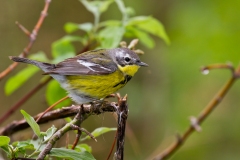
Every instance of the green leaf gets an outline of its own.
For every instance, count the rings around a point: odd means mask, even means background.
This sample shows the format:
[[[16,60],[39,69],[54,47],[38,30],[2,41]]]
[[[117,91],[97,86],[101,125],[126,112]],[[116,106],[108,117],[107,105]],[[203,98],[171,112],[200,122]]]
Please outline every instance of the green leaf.
[[[19,153],[25,154],[27,150],[32,150],[32,151],[36,149],[34,148],[33,144],[30,143],[30,141],[18,141],[20,142],[15,142],[11,145],[15,146],[15,149],[14,150],[18,152],[15,152],[15,156],[16,155]]]
[[[102,13],[106,11],[111,3],[113,3],[114,0],[107,0],[103,1],[92,1],[95,2],[95,5],[98,6],[100,13]]]
[[[116,131],[118,129],[115,128],[101,127],[96,129],[92,132],[92,135],[95,137],[97,137],[105,133],[112,131]]]
[[[49,60],[44,52],[40,51],[34,54],[31,54],[29,57],[29,59],[31,59],[43,62],[49,62]]]
[[[34,145],[29,142],[31,141],[20,141],[18,142],[17,143],[16,148],[24,148],[26,151],[26,149],[30,150],[34,150]]]
[[[78,36],[68,35],[65,36],[60,39],[60,41],[65,42],[81,42],[82,40],[82,38]]]
[[[97,137],[105,133],[112,131],[116,131],[118,129],[114,128],[101,127],[96,129],[91,133],[94,137]],[[87,136],[83,138],[82,137],[81,141],[88,139],[92,139],[91,138],[90,136]]]
[[[84,23],[80,24],[74,23],[68,22],[70,23],[66,23],[64,26],[64,28],[67,33],[71,33],[80,29],[81,30],[82,30],[88,33],[93,29],[93,24],[91,23]]]
[[[131,7],[126,7],[126,11],[127,15],[131,16],[135,15],[135,10]]]
[[[49,82],[47,86],[46,93],[46,98],[48,105],[52,105],[53,104],[67,95],[66,91],[61,88],[59,83],[57,81],[53,80]],[[72,102],[70,101],[72,100],[68,99],[66,100],[65,100],[59,104],[54,107],[55,108],[60,108],[60,107],[69,105]]]
[[[134,26],[145,31],[161,38],[168,44],[170,44],[170,41],[167,35],[163,25],[156,19],[152,17],[142,16],[137,16],[139,17],[135,17],[128,20],[127,26]]]
[[[71,33],[78,30],[79,28],[78,29],[78,24],[69,22],[64,25],[64,29],[67,33]]]
[[[85,6],[87,10],[91,12],[95,15],[95,14],[99,14],[104,12],[108,9],[109,5],[113,2],[113,0],[99,1],[101,0],[90,1],[84,0],[80,0],[84,6]]]
[[[91,146],[90,146],[87,144],[77,144],[79,145],[75,146],[74,150],[75,150],[79,152],[86,151],[90,153],[92,152],[92,150]],[[68,148],[72,148],[73,145],[68,145]]]
[[[64,60],[64,59],[72,57],[75,55],[75,49],[73,45],[72,46],[71,41],[74,39],[69,40],[69,36],[68,38],[64,37],[63,38],[59,40],[54,42],[53,44],[52,42],[52,55],[54,58],[58,58],[58,61]],[[74,40],[76,40],[75,38]]]
[[[54,125],[46,131],[46,136],[44,136],[44,141],[46,141],[50,139],[57,129]]]
[[[68,22],[70,23],[66,23],[64,27],[64,28],[67,33],[71,33],[80,29],[81,30],[82,30],[88,33],[93,29],[93,24],[91,23],[85,23],[79,24]]]
[[[33,117],[32,117],[27,113],[23,110],[21,110],[22,115],[23,113],[24,118],[30,126],[36,135],[40,138],[41,134],[40,136],[41,132],[40,134],[40,128],[38,124],[36,122]]]
[[[75,148],[75,150],[80,151],[86,151],[90,153],[92,152],[92,150],[91,146],[90,146],[86,144],[78,144]]]
[[[99,23],[99,27],[103,27],[114,26],[119,26],[123,23],[121,21],[117,20],[106,20],[108,21],[104,21]]]
[[[8,148],[12,146],[4,145],[6,146],[0,146],[1,149],[6,153],[8,158],[11,159],[12,159],[12,150],[11,150]]]
[[[142,43],[147,47],[149,48],[153,48],[155,44],[154,40],[149,36],[149,34],[135,27],[135,28],[131,26],[128,26],[126,29],[125,35],[123,36],[131,38],[135,38],[137,37],[140,41]]]
[[[89,12],[94,13],[92,14],[96,17],[95,18],[100,16],[100,13],[97,7],[94,3],[95,2],[90,2],[86,0],[80,0],[80,1],[85,7]]]
[[[6,83],[5,88],[5,94],[8,95],[12,94],[15,90],[16,90],[22,85],[31,77],[39,70],[36,66],[32,66],[30,65],[28,66],[22,70],[17,73],[17,74],[12,77],[10,77]]]
[[[4,146],[9,144],[10,140],[10,138],[6,136],[0,136],[0,146]]]
[[[103,29],[99,32],[98,39],[100,44],[100,48],[116,48],[119,44],[122,39],[123,35],[125,31],[125,29],[123,27],[119,26],[110,26],[108,27],[107,27]]]
[[[123,17],[122,20],[124,24],[125,24],[125,23],[127,20],[130,14],[132,13],[130,7],[128,10],[125,6],[123,0],[115,0],[116,3],[118,7],[121,12]]]
[[[126,10],[126,8],[122,0],[115,0],[116,4],[117,3],[119,9],[123,14]]]
[[[126,10],[126,8],[124,4],[123,0],[115,0],[115,2],[116,2],[119,9],[122,13],[123,14],[127,13],[125,12]]]
[[[73,160],[95,160],[95,159],[90,153],[86,151],[80,152],[78,152],[74,150],[63,148],[52,148],[51,152],[48,154],[51,156],[61,158],[65,158]]]
[[[46,143],[42,143],[44,142],[42,140],[44,139],[37,139],[35,140],[31,140],[30,143],[31,144],[35,147],[34,148],[39,150],[40,151],[44,150],[46,146]]]

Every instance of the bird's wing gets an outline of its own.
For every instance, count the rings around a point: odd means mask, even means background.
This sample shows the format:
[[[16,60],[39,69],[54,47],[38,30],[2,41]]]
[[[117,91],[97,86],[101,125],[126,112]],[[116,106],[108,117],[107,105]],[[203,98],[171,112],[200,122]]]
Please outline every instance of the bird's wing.
[[[103,75],[112,73],[117,70],[117,65],[114,63],[110,57],[103,55],[98,55],[97,59],[95,54],[84,54],[71,58],[67,59],[55,65],[55,67],[44,74],[51,74],[70,75]]]

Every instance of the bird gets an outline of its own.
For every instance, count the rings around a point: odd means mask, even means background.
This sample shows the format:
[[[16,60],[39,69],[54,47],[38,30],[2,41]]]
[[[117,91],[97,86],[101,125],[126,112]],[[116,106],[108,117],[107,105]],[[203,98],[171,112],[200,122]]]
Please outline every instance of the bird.
[[[43,75],[49,75],[53,78],[60,83],[61,87],[67,91],[68,95],[75,103],[80,104],[91,103],[95,101],[102,100],[112,93],[114,93],[127,84],[133,77],[140,67],[147,67],[148,65],[140,60],[139,56],[133,51],[127,48],[115,48],[113,49],[99,49],[85,52],[71,58],[68,58],[56,64],[47,63],[16,56],[9,56],[10,59],[16,62],[20,62],[34,65],[44,71]]]

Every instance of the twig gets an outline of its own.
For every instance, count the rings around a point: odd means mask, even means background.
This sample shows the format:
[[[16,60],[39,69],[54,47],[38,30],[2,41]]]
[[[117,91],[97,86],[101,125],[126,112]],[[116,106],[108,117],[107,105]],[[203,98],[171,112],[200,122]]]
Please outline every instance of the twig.
[[[79,106],[72,106],[70,107],[64,107],[60,109],[55,110],[48,112],[39,120],[38,124],[43,124],[48,122],[51,121],[64,118],[69,117],[76,115],[79,109]],[[111,103],[105,103],[103,107],[102,104],[103,103],[95,104],[93,106],[85,104],[83,108],[85,114],[97,115],[106,112],[115,112],[115,103],[113,102]],[[0,129],[0,135],[10,136],[11,135],[14,133],[24,129],[29,128],[29,126],[25,119],[23,119],[19,121],[15,121],[9,124],[5,127]],[[43,113],[37,114],[39,115],[34,116],[34,119],[36,119]]]
[[[129,124],[127,122],[126,124],[126,131],[127,129],[126,135],[129,140],[130,140],[129,142],[134,151],[136,156],[140,157],[141,156],[139,144],[136,138],[136,136],[133,131],[133,130]],[[114,140],[112,144],[112,146],[108,155],[107,160],[109,160],[113,151],[113,149],[114,149],[117,137],[117,130],[116,132],[116,136],[115,134]],[[117,122],[117,114],[113,114],[113,115]]]
[[[93,139],[96,141],[95,137],[89,132],[88,131],[84,129],[79,127],[82,122],[90,116],[90,114],[85,114],[83,105],[80,105],[82,106],[78,108],[78,112],[77,114],[72,121],[68,123],[62,128],[57,131],[50,139],[43,150],[41,151],[36,160],[43,160],[48,153],[50,153],[50,152],[52,148],[56,142],[58,140],[67,132],[71,130],[78,130],[80,135],[82,131],[83,132],[84,132],[88,135]],[[100,110],[100,107],[99,108]]]
[[[228,64],[219,64],[215,65],[211,65],[203,68],[203,70],[207,70],[214,69],[224,68],[228,69],[232,71],[232,76],[231,78],[216,95],[203,110],[199,115],[197,118],[193,117],[191,119],[191,124],[187,130],[186,130],[182,136],[178,135],[177,137],[177,141],[175,142],[164,151],[154,158],[154,160],[163,160],[167,159],[173,155],[185,142],[188,138],[194,131],[198,131],[201,129],[200,126],[200,125],[210,114],[222,100],[233,84],[238,77],[239,79],[240,71],[240,65],[236,70],[231,66]]]
[[[47,15],[47,13],[51,0],[45,0],[45,5],[43,11],[42,11],[40,16],[34,28],[29,36],[29,42],[22,52],[19,56],[21,57],[25,57],[29,52],[33,45],[36,39],[36,37],[41,26],[44,20]],[[18,64],[17,62],[13,62],[12,64],[3,71],[0,74],[0,80],[1,80],[13,70]],[[21,24],[21,27],[20,27],[23,31],[24,33],[28,35],[26,32],[27,31]],[[20,26],[19,24],[18,26]]]
[[[54,134],[50,139],[43,150],[41,151],[36,160],[43,160],[48,153],[50,152],[57,140],[58,140],[67,132],[71,130],[73,130],[73,128],[71,128],[77,124],[81,123],[84,118],[88,118],[85,116],[80,116],[81,114],[81,110],[82,110],[80,106],[78,112],[78,113],[71,122],[67,123],[64,127],[60,129],[55,133]]]
[[[37,122],[49,111],[57,105],[63,101],[69,98],[70,97],[66,96],[56,102],[45,110],[38,118],[36,121]]]
[[[41,82],[31,90],[17,102],[17,103],[10,107],[6,113],[0,117],[0,124],[1,124],[8,118],[23,104],[32,96],[38,91],[53,78],[49,77],[48,78]]]
[[[71,149],[74,150],[79,141],[79,140],[81,136],[82,132],[84,132],[90,136],[90,137],[96,141],[97,141],[93,135],[91,133],[84,129],[80,127],[81,123],[78,123],[78,127],[77,125],[72,125],[74,124],[71,125],[72,129],[79,131],[77,132],[75,140]],[[84,111],[83,106],[82,104],[80,110],[83,111]],[[77,115],[79,116],[79,119],[81,119],[81,114]]]
[[[117,160],[123,160],[124,156],[124,142],[125,134],[126,122],[128,115],[128,110],[127,99],[127,95],[122,98],[119,98],[117,114],[118,114],[118,120],[117,137],[117,147],[116,151],[114,155],[114,159]]]
[[[118,132],[116,131],[113,143],[112,144],[111,149],[108,155],[107,160],[109,160],[111,156],[116,143]]]
[[[71,148],[73,150],[74,150],[78,143],[81,136],[81,132],[82,133],[79,129],[78,131],[75,138],[74,142]]]
[[[72,123],[71,128],[73,130],[78,130],[80,132],[84,132],[85,133],[96,142],[97,142],[97,139],[89,132],[87,130],[76,125],[73,125]],[[80,135],[81,137],[81,133],[77,133]],[[85,117],[82,121],[81,119],[81,122],[85,119]],[[79,114],[82,115],[84,114]]]
[[[30,37],[31,33],[22,25],[17,21],[15,22],[16,24],[19,28],[21,30],[29,37]]]

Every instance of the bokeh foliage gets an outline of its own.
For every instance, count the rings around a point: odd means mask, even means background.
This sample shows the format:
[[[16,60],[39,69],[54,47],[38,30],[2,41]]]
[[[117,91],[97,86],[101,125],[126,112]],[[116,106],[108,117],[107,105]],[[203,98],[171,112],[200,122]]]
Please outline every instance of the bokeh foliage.
[[[127,93],[129,96],[129,103],[130,113],[128,121],[134,132],[139,143],[139,147],[134,147],[130,146],[130,140],[126,138],[126,152],[125,156],[129,159],[146,159],[158,147],[158,151],[162,150],[176,139],[174,136],[176,132],[182,133],[189,124],[188,117],[192,115],[197,115],[201,110],[209,101],[230,76],[230,72],[223,70],[211,71],[209,75],[202,75],[199,71],[200,66],[216,63],[232,62],[235,66],[239,64],[240,57],[238,44],[240,31],[239,29],[240,23],[240,2],[235,0],[192,1],[188,0],[179,1],[175,0],[129,1],[125,1],[125,5],[134,8],[137,15],[151,15],[163,22],[172,44],[168,46],[161,40],[156,40],[154,49],[149,49],[139,45],[146,53],[141,59],[145,62],[151,65],[146,69],[142,69],[121,92],[123,94]],[[174,160],[185,159],[193,159],[197,160],[208,159],[214,159],[223,160],[228,159],[237,160],[240,156],[238,149],[240,143],[238,126],[240,121],[240,113],[238,109],[239,103],[239,89],[240,85],[237,81],[217,110],[203,123],[203,131],[200,133],[195,133],[172,159]],[[8,55],[17,55],[26,43],[21,32],[13,25],[15,20],[18,20],[29,28],[32,26],[40,13],[34,13],[30,15],[26,14],[30,6],[40,12],[41,8],[43,2],[26,0],[20,1],[4,1],[0,9],[2,22],[0,22],[1,36],[5,39],[0,39],[1,50],[0,58],[5,60]],[[33,49],[35,53],[39,50],[43,50],[47,53],[51,53],[50,44],[65,35],[62,26],[67,22],[83,23],[94,17],[76,1],[67,2],[62,0],[52,2],[49,15],[44,26],[40,32],[37,42]],[[104,117],[94,118],[85,123],[87,128],[92,129],[102,125],[107,126],[115,125],[112,121],[111,116],[104,115]],[[7,107],[12,105],[17,96],[28,88],[25,84],[24,89],[21,89],[9,97],[5,96],[3,91],[0,92],[2,107],[2,112]],[[99,159],[104,158],[102,147],[107,145],[112,142],[104,137],[103,140],[94,145],[93,153]],[[36,105],[36,109],[30,110],[33,103],[40,99],[44,101],[44,93],[40,92],[36,97],[24,106],[32,113],[36,113],[36,110],[42,111],[41,107],[43,103]],[[102,18],[104,20],[117,16],[121,17],[116,5],[112,4],[109,11],[103,13]],[[0,66],[2,71],[10,62],[4,61]],[[22,117],[15,114],[18,119]],[[114,134],[108,134],[114,138]],[[35,80],[39,78],[36,74]],[[7,14],[10,18],[5,18]],[[141,151],[137,152],[137,148]],[[3,82],[1,86],[3,89]]]

